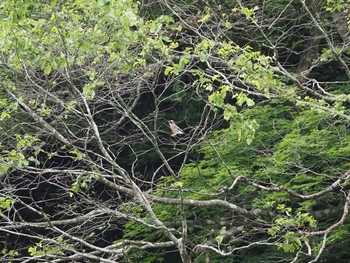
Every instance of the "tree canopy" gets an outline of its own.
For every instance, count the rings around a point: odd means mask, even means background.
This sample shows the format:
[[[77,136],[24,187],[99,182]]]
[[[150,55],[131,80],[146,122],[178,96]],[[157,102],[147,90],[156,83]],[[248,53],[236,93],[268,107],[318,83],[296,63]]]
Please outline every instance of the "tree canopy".
[[[0,137],[0,215],[1,258],[7,262],[222,262],[348,262],[350,255],[344,247],[349,246],[350,159],[350,4],[344,0],[192,1],[154,0],[133,1],[129,0],[64,1],[4,0],[0,3]],[[185,134],[173,134],[168,124],[173,119]]]

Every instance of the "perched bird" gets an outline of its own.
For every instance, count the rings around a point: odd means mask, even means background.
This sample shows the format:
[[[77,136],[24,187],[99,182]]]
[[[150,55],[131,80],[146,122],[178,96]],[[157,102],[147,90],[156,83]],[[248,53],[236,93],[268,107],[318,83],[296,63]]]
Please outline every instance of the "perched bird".
[[[184,134],[184,133],[181,128],[178,127],[173,120],[170,120],[169,123],[170,129],[171,129],[173,133],[172,132],[171,136],[174,137],[179,134]]]

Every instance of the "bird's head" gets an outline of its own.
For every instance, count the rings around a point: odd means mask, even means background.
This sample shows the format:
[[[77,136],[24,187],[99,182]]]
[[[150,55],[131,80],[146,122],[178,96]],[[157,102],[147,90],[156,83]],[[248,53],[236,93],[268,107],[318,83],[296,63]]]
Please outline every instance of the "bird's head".
[[[176,123],[172,120],[169,120],[169,124],[174,124]]]

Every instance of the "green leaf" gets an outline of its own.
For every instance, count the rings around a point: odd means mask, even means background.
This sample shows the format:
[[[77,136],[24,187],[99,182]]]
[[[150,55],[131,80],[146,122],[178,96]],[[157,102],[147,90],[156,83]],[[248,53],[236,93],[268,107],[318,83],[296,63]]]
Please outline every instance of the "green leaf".
[[[7,111],[3,111],[1,114],[0,119],[2,121],[6,119],[7,118],[11,118],[11,116]]]
[[[215,238],[215,239],[217,242],[219,246],[221,244],[226,233],[226,227],[222,227],[219,233]]]
[[[182,188],[184,184],[183,182],[179,181],[180,182],[176,182],[172,184],[173,187],[177,187]]]
[[[173,72],[174,68],[169,66],[168,67],[167,66],[164,72],[164,73],[166,76]]]
[[[4,197],[0,197],[0,208],[7,210],[9,210],[12,204],[12,201],[9,199],[5,199]]]
[[[44,69],[44,71],[45,75],[49,75],[50,74],[52,69],[51,65],[47,64]]]
[[[77,161],[82,160],[83,156],[83,155],[79,150],[75,149],[68,152],[72,154],[75,156],[74,159],[75,160]]]
[[[208,21],[209,21],[210,17],[210,16],[211,15],[207,14],[202,18],[200,19],[196,22],[204,23]]]

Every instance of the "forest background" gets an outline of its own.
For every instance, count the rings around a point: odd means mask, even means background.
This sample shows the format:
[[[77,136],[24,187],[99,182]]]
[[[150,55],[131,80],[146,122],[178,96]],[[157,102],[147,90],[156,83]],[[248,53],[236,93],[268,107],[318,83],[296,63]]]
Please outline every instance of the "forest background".
[[[239,0],[235,1],[111,0],[41,0],[3,0],[0,4],[0,216],[0,262],[251,262],[350,262],[349,246],[350,160],[349,108],[350,101],[350,4],[345,0]],[[171,136],[168,120],[174,120],[185,132],[181,135]]]

